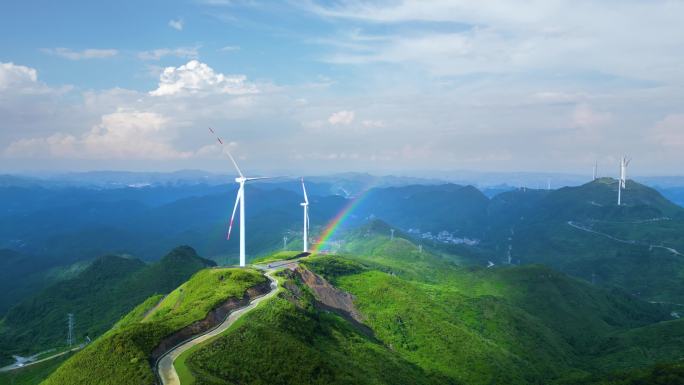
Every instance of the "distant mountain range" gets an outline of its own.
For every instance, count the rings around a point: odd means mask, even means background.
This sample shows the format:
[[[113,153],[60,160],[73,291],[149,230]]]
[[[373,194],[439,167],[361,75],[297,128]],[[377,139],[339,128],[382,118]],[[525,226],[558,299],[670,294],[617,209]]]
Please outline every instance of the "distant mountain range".
[[[418,180],[386,177],[379,179],[363,174],[347,174],[343,176],[306,179],[311,201],[312,234],[315,239],[326,224],[362,190],[366,191],[357,206],[340,225],[340,231],[333,239],[344,240],[344,228],[351,229],[375,218],[383,220],[416,241],[480,265],[514,263],[543,263],[565,272],[602,285],[617,285],[650,300],[682,303],[684,295],[676,273],[682,268],[682,210],[653,189],[629,180],[624,207],[616,208],[616,182],[608,177],[583,185],[552,190],[523,188],[508,190],[499,186],[500,191],[491,197],[474,187],[454,184],[406,184]],[[78,273],[79,264],[105,254],[133,255],[147,261],[153,261],[178,244],[188,244],[220,264],[234,264],[238,249],[237,236],[227,241],[224,233],[237,188],[231,184],[157,184],[139,187],[47,186],[15,182],[13,177],[6,177],[0,192],[0,251],[0,308],[0,314],[25,297],[48,285]],[[247,187],[248,254],[253,258],[282,248],[284,235],[288,237],[287,248],[295,250],[301,247],[301,185],[296,179],[269,183],[254,183]],[[332,192],[348,187],[351,198]]]

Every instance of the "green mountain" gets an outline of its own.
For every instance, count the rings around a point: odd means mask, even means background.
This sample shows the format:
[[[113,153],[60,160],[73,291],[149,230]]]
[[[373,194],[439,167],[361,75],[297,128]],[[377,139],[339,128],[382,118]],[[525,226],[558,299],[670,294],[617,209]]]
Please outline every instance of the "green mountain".
[[[549,192],[529,191],[514,191],[501,194],[492,199],[490,214],[499,219],[492,222],[488,235],[481,245],[490,260],[500,263],[507,261],[507,251],[510,246],[513,263],[540,263],[606,287],[617,286],[648,300],[678,303],[684,303],[684,240],[684,209],[670,202],[651,188],[629,181],[623,195],[623,206],[617,206],[617,182],[608,177],[577,187],[568,187]]]
[[[444,185],[418,185],[371,189],[355,210],[361,218],[372,217],[378,218],[404,229],[419,229],[423,231],[437,232],[444,230],[467,236],[480,235],[486,224],[486,212],[489,200],[482,192],[472,186],[464,186],[452,184]]]
[[[154,384],[155,376],[150,363],[154,361],[155,348],[163,343],[169,348],[189,337],[183,331],[196,330],[199,322],[205,319],[211,311],[232,299],[241,300],[245,298],[249,289],[260,287],[260,291],[251,295],[265,291],[269,284],[266,277],[252,269],[237,269],[215,268],[201,270],[166,296],[152,296],[138,306],[119,321],[115,327],[69,359],[44,381],[44,385],[85,385],[94,384],[109,385]]]
[[[337,288],[352,294],[354,309],[339,312],[326,304],[332,294],[319,296],[302,273],[285,275],[285,289],[278,297],[249,313],[238,326],[184,358],[184,365],[197,384],[270,383],[392,384],[397,383],[538,384],[579,382],[623,370],[681,358],[684,321],[672,320],[665,307],[640,300],[618,289],[607,290],[541,266],[480,268],[455,265],[452,257],[444,258],[420,249],[397,233],[392,241],[385,234],[388,225],[375,221],[345,238],[344,255],[316,255],[302,261],[303,268],[318,274]]]
[[[121,317],[151,295],[168,293],[200,269],[214,265],[213,262],[199,257],[191,247],[183,246],[175,249],[157,262],[148,265],[137,259],[115,256],[106,256],[99,258],[74,278],[58,282],[11,308],[3,319],[0,334],[0,345],[7,361],[9,354],[26,354],[64,345],[66,341],[67,327],[66,321],[68,313],[73,313],[75,318],[75,340],[81,343],[87,335],[93,338],[105,332]]]

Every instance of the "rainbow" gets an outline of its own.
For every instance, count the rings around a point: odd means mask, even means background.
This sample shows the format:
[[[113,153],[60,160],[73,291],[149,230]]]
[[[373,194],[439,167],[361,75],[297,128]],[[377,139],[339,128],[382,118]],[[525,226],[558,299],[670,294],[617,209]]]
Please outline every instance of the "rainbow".
[[[318,252],[322,246],[326,244],[335,233],[343,222],[348,219],[351,214],[368,195],[368,193],[372,187],[368,187],[347,203],[343,209],[327,224],[314,246],[310,252],[314,254]]]

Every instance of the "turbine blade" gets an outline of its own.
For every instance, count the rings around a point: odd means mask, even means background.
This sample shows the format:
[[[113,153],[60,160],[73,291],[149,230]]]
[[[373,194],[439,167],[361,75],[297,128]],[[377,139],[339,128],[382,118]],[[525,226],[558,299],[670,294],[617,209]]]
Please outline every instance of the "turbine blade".
[[[276,177],[251,177],[249,178],[245,178],[246,181],[262,180],[267,179],[273,179]]]
[[[306,204],[309,204],[306,190],[303,177],[301,179],[302,188],[303,188],[304,199]]]
[[[236,214],[237,208],[242,196],[241,194],[243,189],[243,186],[241,185],[238,191],[236,199],[229,224],[229,226],[226,239],[229,241],[232,230],[234,219]]]
[[[227,147],[222,140],[215,132],[210,126],[209,128],[210,132],[215,135],[217,140],[223,147],[223,152],[226,153],[232,162],[240,177],[244,177],[235,160],[230,152]]]

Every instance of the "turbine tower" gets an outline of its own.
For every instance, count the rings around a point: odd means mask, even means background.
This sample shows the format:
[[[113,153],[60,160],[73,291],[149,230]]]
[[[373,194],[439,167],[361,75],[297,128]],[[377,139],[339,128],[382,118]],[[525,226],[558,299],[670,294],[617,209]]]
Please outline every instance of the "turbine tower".
[[[308,206],[309,204],[307,195],[303,178],[302,176],[301,181],[304,198],[304,202],[300,203],[303,208],[303,252],[308,252],[308,239],[309,221]]]
[[[621,204],[622,197],[621,196],[621,191],[626,188],[626,175],[627,167],[631,161],[631,159],[627,159],[625,155],[621,158],[620,167],[620,174],[618,182],[618,206],[622,205]]]
[[[595,164],[593,168],[593,180],[595,181],[597,179],[597,175],[598,165],[596,160],[595,163]]]
[[[239,184],[237,195],[229,225],[226,239],[229,240],[232,230],[234,218],[239,204],[240,210],[240,267],[244,267],[246,264],[245,239],[246,235],[245,220],[245,201],[244,186],[246,182],[255,180],[266,179],[270,179],[267,177],[246,177],[243,175],[236,162],[224,144],[220,137],[216,136],[217,140],[223,147],[224,151],[228,156],[233,164],[239,176],[235,178],[235,182]],[[216,135],[215,131],[210,127],[209,129],[212,134]]]

